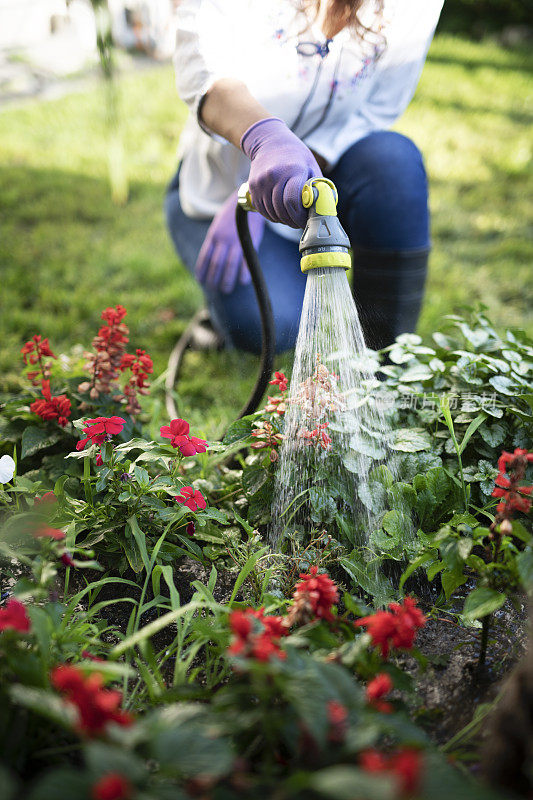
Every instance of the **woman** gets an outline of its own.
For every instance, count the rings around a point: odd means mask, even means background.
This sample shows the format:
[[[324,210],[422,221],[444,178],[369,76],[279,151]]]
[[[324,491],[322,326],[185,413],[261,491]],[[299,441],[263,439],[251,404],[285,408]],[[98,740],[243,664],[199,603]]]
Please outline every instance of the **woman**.
[[[178,91],[191,112],[180,141],[181,165],[169,188],[166,203],[167,221],[177,252],[203,285],[214,328],[238,348],[259,352],[261,335],[257,304],[237,236],[234,216],[238,188],[247,179],[257,213],[249,214],[251,232],[260,257],[275,316],[278,352],[294,346],[306,280],[299,270],[298,241],[307,216],[301,204],[301,189],[308,178],[322,173],[333,180],[339,192],[338,216],[353,245],[354,293],[368,345],[376,349],[390,344],[398,334],[415,329],[422,301],[430,244],[426,177],[421,155],[413,141],[388,129],[407,106],[414,93],[444,0],[183,0],[178,7],[178,29],[175,61]]]

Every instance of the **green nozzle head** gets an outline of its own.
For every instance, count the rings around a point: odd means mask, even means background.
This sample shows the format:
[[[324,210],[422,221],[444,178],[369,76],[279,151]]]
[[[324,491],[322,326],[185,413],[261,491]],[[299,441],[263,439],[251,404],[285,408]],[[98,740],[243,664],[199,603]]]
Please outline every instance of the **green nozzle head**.
[[[348,238],[338,219],[336,210],[338,195],[334,184],[326,178],[319,177],[308,180],[302,189],[302,204],[309,210],[307,224],[300,241],[299,249],[301,254],[301,269],[304,273],[317,268],[338,268],[349,269],[351,265],[351,259],[349,251],[350,243]]]

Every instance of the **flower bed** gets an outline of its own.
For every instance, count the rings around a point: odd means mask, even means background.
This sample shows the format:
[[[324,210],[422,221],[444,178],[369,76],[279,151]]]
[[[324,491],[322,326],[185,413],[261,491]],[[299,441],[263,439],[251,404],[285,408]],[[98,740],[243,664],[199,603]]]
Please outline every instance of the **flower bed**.
[[[533,429],[532,346],[521,333],[496,334],[483,314],[449,318],[430,346],[406,334],[386,351],[380,379],[367,387],[380,402],[395,432],[391,448],[399,465],[394,472],[379,457],[357,492],[361,506],[378,515],[361,548],[361,522],[347,513],[338,463],[351,464],[336,451],[326,425],[302,432],[300,446],[316,450],[330,467],[319,487],[305,487],[306,515],[289,518],[274,552],[266,544],[288,397],[288,378],[277,371],[264,409],[231,425],[221,442],[207,441],[183,419],[165,420],[152,439],[146,401],[153,362],[143,349],[129,354],[125,309],[118,306],[103,311],[101,326],[84,360],[56,356],[48,339],[37,333],[22,349],[29,389],[2,406],[0,475],[3,515],[0,548],[3,603],[0,607],[0,781],[6,798],[122,800],[259,797],[382,800],[393,798],[505,797],[495,790],[498,759],[491,755],[491,788],[479,775],[485,725],[478,699],[493,700],[497,681],[521,654],[527,593],[533,584],[533,537],[530,523]],[[526,762],[516,767],[517,788],[532,780]],[[368,459],[377,443],[362,438],[359,443]],[[327,369],[319,364],[321,386],[328,382]]]

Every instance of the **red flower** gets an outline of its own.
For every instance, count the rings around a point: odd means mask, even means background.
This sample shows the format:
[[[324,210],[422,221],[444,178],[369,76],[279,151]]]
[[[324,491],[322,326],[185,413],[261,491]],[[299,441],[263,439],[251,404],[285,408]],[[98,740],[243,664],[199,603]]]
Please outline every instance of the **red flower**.
[[[118,691],[104,688],[102,675],[94,673],[86,677],[80,669],[71,665],[60,665],[51,672],[51,681],[53,686],[64,695],[67,701],[76,707],[78,714],[78,729],[90,737],[103,733],[107,724],[113,722],[122,726],[128,726],[132,724],[133,720],[132,716],[119,708],[123,695]]]
[[[380,646],[383,658],[387,658],[390,647],[410,649],[414,643],[417,629],[424,627],[425,623],[425,617],[417,607],[415,598],[408,597],[403,600],[403,605],[394,603],[389,604],[390,611],[379,611],[372,615],[358,620],[354,625],[366,627],[372,638],[373,646]]]
[[[250,613],[250,609],[244,612],[239,610],[232,612],[229,617],[229,621],[231,630],[238,638],[246,640],[249,635],[252,631],[253,627],[252,621]]]
[[[531,507],[531,502],[527,497],[533,493],[533,486],[521,486],[520,482],[524,477],[528,462],[533,462],[533,454],[524,449],[516,448],[513,454],[504,450],[498,460],[499,474],[496,479],[496,486],[492,493],[492,497],[501,498],[501,502],[496,506],[498,516],[508,519],[512,517],[515,511],[520,511],[527,514]],[[511,477],[505,476],[506,470]]]
[[[108,773],[92,786],[91,796],[92,800],[129,800],[132,796],[132,787],[128,779],[119,773]]]
[[[528,462],[533,462],[533,453],[530,453],[525,449],[516,448],[513,454],[504,450],[498,460],[498,469],[501,474],[506,473],[506,465],[510,464],[516,460],[521,458]]]
[[[327,705],[328,718],[330,729],[328,736],[329,741],[337,743],[342,743],[345,739],[348,726],[348,712],[346,707],[338,701],[330,700]]]
[[[34,506],[46,505],[53,504],[57,502],[57,498],[53,491],[48,491],[40,497],[36,496],[34,503]]]
[[[286,412],[287,407],[286,400],[282,397],[274,397],[268,396],[268,402],[264,408],[265,412],[270,413],[276,413],[281,416]]]
[[[191,486],[187,486],[182,489],[179,495],[174,498],[177,502],[186,506],[192,511],[202,510],[206,508],[206,501],[201,492],[196,490]]]
[[[275,372],[275,378],[269,382],[272,385],[277,385],[281,393],[285,392],[287,388],[288,384],[288,380],[284,373],[280,372]]]
[[[24,604],[14,598],[10,598],[4,608],[0,608],[0,632],[7,630],[14,630],[22,633],[26,633],[30,631],[31,624]]]
[[[119,304],[114,307],[109,307],[103,310],[101,314],[101,318],[106,322],[109,327],[114,327],[119,325],[127,314],[125,307]]]
[[[126,422],[122,417],[114,416],[110,417],[100,417],[86,420],[86,424],[82,431],[87,434],[87,438],[80,440],[76,446],[76,450],[83,450],[89,441],[92,444],[102,444],[112,436],[121,432]]]
[[[191,521],[187,526],[186,529],[186,533],[189,537],[190,536],[194,535],[196,528],[195,523]]]
[[[77,388],[83,394],[88,393],[91,400],[96,400],[101,394],[108,395],[113,393],[116,398],[118,389],[117,382],[124,352],[129,339],[129,330],[123,320],[126,315],[126,309],[119,304],[114,308],[110,307],[104,310],[101,316],[105,323],[100,328],[92,343],[95,352],[87,355],[87,361],[85,366],[91,379],[83,382]]]
[[[366,688],[366,696],[369,703],[378,710],[384,713],[389,713],[393,710],[391,704],[382,699],[393,689],[393,683],[389,675],[385,673],[379,673],[373,680],[369,682]]]
[[[283,618],[274,616],[264,616],[264,609],[255,610],[248,607],[244,612],[239,610],[232,612],[229,616],[229,624],[234,635],[232,643],[228,650],[228,654],[253,658],[262,662],[267,662],[273,657],[281,659],[286,658],[286,653],[279,648],[279,639],[288,632],[284,624]]]
[[[121,372],[129,369],[138,379],[138,386],[142,387],[147,376],[153,372],[153,362],[150,356],[143,350],[137,348],[135,355],[131,354],[124,354],[122,357],[122,361],[120,367]]]
[[[172,447],[179,449],[183,457],[192,456],[196,454],[205,452],[207,448],[207,442],[201,439],[189,436],[189,423],[181,419],[173,419],[169,426],[161,426],[160,431],[161,437],[170,439]]]
[[[71,554],[67,552],[66,552],[62,554],[61,559],[62,563],[67,567],[75,567],[75,564]]]
[[[58,541],[65,539],[65,534],[62,530],[46,526],[43,526],[37,530],[33,535],[37,538],[47,538]]]
[[[56,358],[55,354],[51,350],[48,338],[42,339],[42,336],[36,334],[31,338],[33,339],[25,343],[21,350],[23,358],[25,364],[28,364],[28,355],[29,357],[29,363],[33,365],[42,359],[42,356]]]
[[[303,622],[302,617],[311,619],[315,617],[329,621],[333,620],[332,606],[338,601],[339,595],[336,585],[326,573],[318,574],[318,566],[311,566],[308,573],[300,574],[301,581],[296,586],[293,593],[294,607],[298,608],[298,615]]]
[[[64,395],[53,397],[51,393],[49,380],[42,380],[41,384],[43,397],[36,400],[30,405],[30,410],[46,421],[57,420],[59,425],[63,427],[67,425],[69,417],[71,413],[71,401]]]
[[[275,431],[275,430],[271,423],[263,421],[254,422],[255,428],[250,435],[258,440],[251,444],[251,449],[264,449],[268,447],[273,448],[279,446],[283,439],[283,435]]]
[[[96,466],[103,466],[103,459],[100,453],[98,453],[95,460]]]
[[[314,430],[310,431],[305,428],[298,431],[298,437],[303,440],[306,445],[317,445],[326,450],[330,449],[332,440],[326,432],[329,423],[321,423]]]
[[[132,372],[132,376],[128,381],[124,388],[124,395],[127,400],[126,410],[129,414],[134,415],[138,414],[141,410],[137,395],[145,395],[149,393],[149,384],[146,377],[153,372],[153,363],[151,357],[143,350],[137,349],[135,355],[123,353],[120,369],[123,372],[128,369]]]
[[[385,755],[376,750],[367,750],[360,754],[359,762],[362,769],[370,773],[390,773],[396,778],[400,795],[405,798],[410,798],[417,794],[420,787],[421,775],[423,764],[422,754],[416,749],[404,747],[393,754]]]

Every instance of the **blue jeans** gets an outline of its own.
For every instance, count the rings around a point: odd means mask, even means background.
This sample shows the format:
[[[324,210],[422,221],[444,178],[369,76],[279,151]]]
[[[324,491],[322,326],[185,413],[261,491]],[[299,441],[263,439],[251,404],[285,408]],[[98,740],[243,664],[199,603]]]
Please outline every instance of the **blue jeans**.
[[[348,149],[327,176],[333,180],[339,192],[338,214],[354,248],[354,282],[356,302],[367,323],[371,346],[386,346],[397,334],[414,329],[422,298],[429,247],[429,221],[427,179],[421,154],[412,141],[403,135],[388,131],[377,131],[361,139]],[[272,304],[276,328],[277,352],[292,348],[296,340],[306,280],[299,267],[298,243],[282,238],[267,225],[258,252]],[[253,287],[239,284],[231,294],[204,289],[207,304],[216,328],[237,348],[253,352],[261,352],[261,331],[259,313]],[[179,201],[179,169],[168,189],[165,205],[168,227],[177,252],[188,269],[192,272],[211,221],[193,219],[184,214]]]

